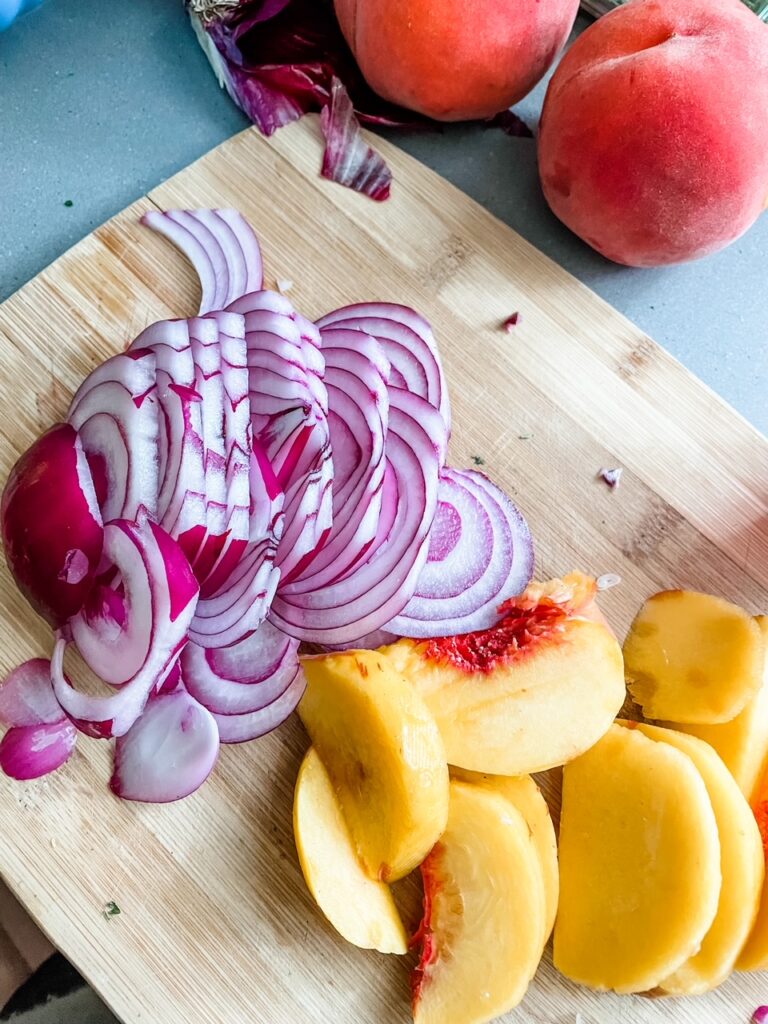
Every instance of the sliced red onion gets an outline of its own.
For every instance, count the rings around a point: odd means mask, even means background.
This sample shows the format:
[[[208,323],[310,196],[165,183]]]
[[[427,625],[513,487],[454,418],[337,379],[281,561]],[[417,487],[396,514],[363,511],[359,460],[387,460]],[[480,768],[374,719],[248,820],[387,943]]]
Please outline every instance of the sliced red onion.
[[[483,474],[476,471],[445,468],[441,474],[437,512],[432,527],[427,561],[419,576],[414,595],[399,615],[387,624],[387,629],[404,636],[423,638],[463,633],[490,628],[498,619],[498,607],[503,601],[522,592],[531,580],[534,562],[532,538],[525,519],[509,497]]]
[[[263,268],[259,244],[253,231],[245,219],[235,210],[203,210],[150,211],[142,217],[142,223],[168,238],[189,260],[199,277],[202,291],[200,314],[223,309],[244,294],[261,289],[263,282]]]
[[[7,776],[20,781],[35,779],[51,773],[61,767],[70,757],[76,746],[77,731],[71,722],[63,718],[53,723],[14,727],[8,730],[0,743],[0,768]]]
[[[204,540],[190,560],[199,580],[205,579],[218,558],[225,543],[228,523],[227,505],[226,454],[224,432],[225,404],[219,327],[214,318],[197,318],[189,322],[192,355],[195,365],[195,387],[202,399],[202,417],[206,510],[206,530]]]
[[[374,200],[381,201],[389,199],[392,175],[383,158],[366,143],[362,135],[360,124],[355,115],[353,104],[343,83],[335,75],[332,80],[330,103],[321,110],[321,127],[326,143],[321,172],[322,176],[369,196]]]
[[[0,723],[13,727],[27,727],[55,723],[61,721],[64,715],[55,697],[51,683],[50,660],[38,658],[27,661],[16,668],[6,677],[0,689]]]
[[[224,588],[216,595],[199,601],[189,632],[190,640],[204,648],[217,648],[239,642],[256,630],[263,621],[275,594],[280,574],[275,565],[276,550],[273,542],[264,540],[261,544],[250,546],[241,559]]]
[[[55,696],[64,710],[80,729],[98,737],[118,736],[126,733],[141,713],[151,691],[160,686],[171,669],[186,639],[197,601],[198,585],[180,546],[167,533],[143,515],[137,523],[118,519],[105,527],[105,553],[119,571],[123,594],[107,587],[101,588],[101,601],[71,620],[71,633],[83,658],[92,670],[106,682],[123,685],[117,694],[106,697],[95,697],[76,691],[63,675],[63,661],[67,639],[60,635],[55,645],[51,668]],[[109,592],[118,598],[118,616],[106,598]]]
[[[292,575],[284,570],[280,592],[286,595],[306,593],[329,584],[346,572],[365,551],[376,534],[381,508],[383,479],[385,470],[384,447],[388,421],[389,400],[387,388],[389,366],[376,340],[358,331],[330,327],[323,335],[323,352],[326,362],[326,386],[328,391],[330,439],[333,453],[332,528],[324,545],[311,559],[299,564]]]
[[[241,315],[227,312],[212,313],[219,327],[219,341],[221,353],[221,372],[224,395],[224,437],[227,522],[225,542],[218,557],[201,585],[201,596],[206,597],[217,592],[226,582],[245,551],[250,537],[250,514],[251,506],[250,475],[252,450],[244,319]]]
[[[270,611],[270,620],[281,629],[299,639],[317,643],[341,644],[382,627],[401,611],[413,594],[418,576],[427,558],[429,532],[436,512],[439,474],[445,457],[447,432],[440,414],[420,397],[398,388],[391,388],[386,452],[388,472],[385,476],[381,515],[377,533],[367,553],[341,579],[326,587],[306,594],[277,595]]]
[[[154,352],[149,348],[121,354],[108,359],[89,374],[75,395],[68,414],[68,421],[78,432],[94,478],[96,492],[104,521],[117,518],[134,519],[142,506],[152,515],[156,514],[159,479],[158,453],[159,419],[158,403],[154,394],[156,365]]]
[[[60,625],[79,610],[92,587],[102,552],[103,526],[92,478],[79,437],[71,424],[58,424],[36,441],[14,465],[3,492],[1,509],[3,542],[8,567],[19,588],[31,605],[53,625]]]
[[[217,725],[221,742],[231,744],[250,741],[266,734],[281,725],[293,712],[298,705],[306,689],[306,681],[303,671],[299,668],[290,684],[276,700],[259,710],[247,714],[213,715]]]
[[[122,799],[152,803],[166,803],[181,799],[195,792],[208,778],[217,760],[220,745],[217,726],[211,714],[184,690],[166,693],[151,698],[139,720],[116,741],[114,769],[109,788]]]
[[[147,328],[132,344],[131,348],[152,348],[156,362],[156,394],[159,407],[159,491],[157,503],[157,517],[161,526],[185,548],[192,547],[191,554],[195,554],[206,526],[205,469],[202,418],[202,397],[196,389],[195,365],[192,353],[188,321],[164,321]]]
[[[390,385],[404,388],[420,396],[441,412],[447,428],[450,433],[451,420],[448,390],[436,342],[429,322],[409,307],[391,303],[362,303],[346,306],[325,315],[316,323],[322,333],[329,328],[341,326],[362,331],[376,338],[390,364]]]
[[[333,466],[327,418],[327,394],[323,381],[313,372],[316,367],[324,368],[324,359],[312,343],[312,329],[304,330],[306,322],[299,323],[291,305],[282,297],[266,291],[246,296],[230,308],[244,314],[248,357],[251,421],[254,436],[260,443],[285,493],[283,509],[284,525],[278,555],[278,564],[285,578],[322,546],[332,523]],[[306,363],[306,350],[311,350],[312,369]]]
[[[293,680],[299,667],[298,654],[298,641],[282,633],[268,622],[264,622],[247,639],[229,648],[205,649],[190,642],[182,652],[181,663],[184,685],[189,693],[212,712],[225,715],[249,713],[260,710],[278,699]]]

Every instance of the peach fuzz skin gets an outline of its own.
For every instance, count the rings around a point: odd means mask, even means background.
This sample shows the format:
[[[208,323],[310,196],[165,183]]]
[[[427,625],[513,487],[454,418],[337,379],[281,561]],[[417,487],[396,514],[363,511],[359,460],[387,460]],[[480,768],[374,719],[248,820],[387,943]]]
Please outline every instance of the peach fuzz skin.
[[[744,233],[757,218],[768,200],[768,28],[739,0],[636,0],[600,19],[577,40],[556,70],[546,96],[539,133],[539,169],[545,196],[555,214],[573,231],[610,260],[632,266],[649,267],[692,260],[717,251]]]
[[[489,117],[518,101],[539,81],[565,43],[577,12],[579,0],[335,0],[336,13],[345,37],[368,83],[381,97],[439,120],[452,121]]]

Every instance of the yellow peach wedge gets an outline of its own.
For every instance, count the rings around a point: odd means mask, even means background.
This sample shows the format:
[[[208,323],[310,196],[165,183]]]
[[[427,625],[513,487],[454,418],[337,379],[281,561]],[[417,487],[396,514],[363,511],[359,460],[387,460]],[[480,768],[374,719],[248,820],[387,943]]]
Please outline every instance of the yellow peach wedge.
[[[294,834],[301,867],[308,887],[320,909],[334,928],[348,941],[360,947],[378,950],[383,953],[406,954],[408,946],[406,933],[388,885],[368,876],[360,863],[330,779],[314,748],[310,748],[299,771],[294,798]]]
[[[448,816],[448,773],[445,751],[437,726],[417,691],[378,652],[357,650],[302,660],[308,688],[297,710],[331,781],[358,854],[369,876],[386,882],[402,878],[420,864],[443,832]]]
[[[768,871],[764,883],[757,915],[751,932],[737,960],[736,968],[740,971],[768,970]],[[765,862],[768,868],[768,770],[763,777],[756,788],[752,801],[752,808],[762,839]]]
[[[669,745],[652,740],[638,730],[615,725],[593,748],[564,768],[560,838],[560,901],[554,933],[554,965],[571,980],[601,990],[629,993],[652,990],[695,955],[715,919],[721,887],[720,850],[717,823],[707,789],[691,758]]]
[[[707,789],[718,826],[722,883],[716,916],[697,953],[660,983],[660,988],[672,995],[694,995],[709,991],[723,982],[733,970],[738,956],[751,931],[756,916],[764,879],[764,864],[762,844],[755,818],[734,779],[722,761],[710,746],[698,738],[655,726],[632,723],[633,727],[652,740],[670,745],[689,757],[700,774]]]
[[[624,654],[627,683],[634,699],[641,707],[646,718],[686,724],[715,724],[731,721],[757,693],[763,683],[764,643],[760,627],[744,610],[720,598],[692,591],[671,590],[656,594],[645,603],[632,624],[624,645]]]
[[[764,661],[763,684],[738,715],[729,722],[710,725],[674,725],[681,731],[697,736],[707,742],[715,749],[731,772],[746,798],[751,801],[768,764],[768,661]],[[768,652],[768,616],[756,616],[755,620],[761,630],[764,646]]]
[[[556,835],[547,803],[535,781],[528,775],[510,777],[478,773],[459,768],[450,768],[451,778],[498,793],[510,802],[523,816],[530,831],[538,856],[543,878],[545,895],[545,943],[551,934],[557,910],[559,891],[559,874]]]
[[[485,788],[456,781],[451,783],[450,811],[446,831],[422,866],[425,894],[424,919],[415,940],[421,943],[421,958],[413,979],[413,1011],[415,1024],[483,1024],[517,1005],[523,997],[540,961],[545,927],[545,894],[536,847],[524,818],[502,795]]]
[[[541,771],[568,762],[593,745],[609,728],[624,701],[625,691],[621,650],[609,627],[595,619],[594,582],[576,575],[547,585],[535,584],[521,596],[505,603],[499,624],[485,631],[419,642],[405,639],[381,650],[395,668],[414,684],[438,724],[450,763],[473,771],[512,776]]]

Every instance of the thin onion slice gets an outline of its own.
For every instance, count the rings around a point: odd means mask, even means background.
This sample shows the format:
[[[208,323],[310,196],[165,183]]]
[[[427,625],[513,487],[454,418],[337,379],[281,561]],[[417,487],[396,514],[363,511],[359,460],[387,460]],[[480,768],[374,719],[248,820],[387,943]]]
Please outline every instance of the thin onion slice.
[[[55,723],[62,720],[65,716],[55,697],[51,683],[50,660],[37,658],[28,661],[15,668],[5,679],[0,687],[0,723],[13,727],[27,727]]]
[[[134,519],[142,506],[155,516],[159,486],[158,445],[159,418],[158,405],[154,394],[156,366],[154,352],[150,349],[127,352],[108,359],[89,374],[74,396],[68,415],[68,421],[78,432],[92,472],[97,497],[104,521],[117,518]]]
[[[383,629],[372,632],[354,640],[343,644],[333,645],[324,645],[325,649],[329,651],[343,651],[356,649],[371,650],[375,650],[381,647],[390,645],[400,639],[400,636]]]
[[[312,558],[299,565],[292,576],[284,572],[280,592],[286,595],[305,593],[323,587],[342,575],[362,556],[376,535],[381,507],[383,479],[386,465],[384,455],[389,413],[389,399],[387,384],[389,365],[375,339],[358,331],[328,328],[323,337],[323,352],[326,362],[326,386],[328,391],[330,439],[334,460],[332,527],[324,545]]]
[[[285,493],[283,512],[284,525],[278,553],[278,564],[285,578],[323,545],[332,523],[332,487],[334,474],[327,418],[327,392],[321,378],[324,365],[323,356],[312,343],[314,332],[298,316],[285,298],[267,290],[244,297],[229,308],[245,316],[251,423],[254,438],[258,440]],[[307,352],[312,360],[312,368],[306,364]]]
[[[236,643],[246,638],[263,622],[276,591],[280,574],[275,565],[276,552],[274,543],[266,541],[249,548],[225,587],[218,595],[200,600],[189,630],[189,637],[192,642],[207,648],[217,648]]]
[[[222,715],[218,714],[213,715],[218,727],[221,743],[232,744],[250,741],[271,732],[284,722],[293,712],[301,700],[306,689],[306,681],[303,671],[299,668],[290,684],[276,700],[259,710],[245,714]]]
[[[298,669],[298,641],[282,633],[268,622],[263,622],[253,634],[238,644],[228,648],[206,649],[190,642],[182,652],[181,663],[184,685],[189,693],[212,712],[224,715],[251,713],[260,710],[278,699],[292,682]]]
[[[191,560],[198,580],[204,580],[218,557],[226,540],[227,514],[226,452],[224,434],[224,410],[225,400],[221,358],[220,334],[218,325],[213,318],[197,318],[190,322],[191,353],[195,364],[196,391],[201,395],[206,506],[206,528],[205,539]]]
[[[524,517],[508,496],[484,475],[476,471],[445,468],[441,474],[438,509],[431,532],[428,559],[418,579],[414,595],[401,613],[387,624],[387,629],[404,636],[426,638],[470,632],[489,628],[497,622],[499,604],[524,590],[532,578],[534,558],[531,534]]]
[[[390,384],[410,391],[422,397],[441,413],[450,433],[451,419],[448,389],[432,328],[426,319],[409,307],[393,303],[378,302],[348,305],[329,313],[316,322],[322,334],[331,327],[343,327],[362,331],[376,338],[391,366]]]
[[[199,789],[209,776],[217,760],[220,745],[217,725],[210,713],[183,689],[153,697],[131,729],[116,741],[114,769],[109,788],[122,799],[152,803],[164,803],[182,799]]]
[[[223,309],[244,294],[261,289],[263,282],[263,265],[258,241],[248,222],[235,210],[201,210],[150,211],[142,217],[142,223],[168,238],[188,259],[198,275],[202,290],[200,315]]]
[[[158,459],[159,469],[159,490],[157,502],[157,517],[160,525],[187,550],[190,536],[198,539],[191,544],[193,555],[199,547],[201,535],[206,526],[205,471],[202,417],[202,397],[196,389],[196,377],[188,321],[163,321],[150,326],[133,342],[131,348],[151,348],[155,355],[156,369],[156,395],[159,407]]]
[[[58,703],[81,730],[99,738],[123,735],[139,717],[152,690],[159,687],[171,670],[186,639],[197,601],[198,586],[187,560],[178,544],[145,515],[136,522],[117,520],[105,526],[105,552],[119,571],[123,594],[113,591],[122,601],[119,617],[84,613],[71,621],[71,633],[85,661],[94,672],[107,682],[124,684],[117,694],[106,697],[97,697],[77,692],[63,675],[63,661],[68,639],[62,634],[57,638],[51,664],[52,683]],[[103,613],[107,603],[105,599],[100,607]]]
[[[217,543],[218,553],[212,564],[206,567],[206,574],[198,573],[201,583],[201,597],[207,597],[225,586],[230,573],[245,552],[250,536],[251,495],[250,491],[251,443],[250,410],[244,326],[244,317],[225,311],[211,314],[219,329],[219,341],[223,410],[224,469],[226,496],[226,527],[224,540]]]
[[[427,556],[430,529],[436,512],[439,475],[445,457],[447,432],[440,414],[420,397],[398,388],[389,388],[389,427],[386,444],[387,470],[377,534],[365,556],[340,579],[326,587],[306,594],[277,595],[270,611],[270,620],[285,632],[302,640],[323,644],[342,644],[382,627],[401,611],[410,599]]]
[[[21,782],[42,777],[60,768],[70,757],[76,747],[77,731],[71,722],[63,718],[53,723],[14,727],[8,730],[0,743],[0,769],[8,776]]]

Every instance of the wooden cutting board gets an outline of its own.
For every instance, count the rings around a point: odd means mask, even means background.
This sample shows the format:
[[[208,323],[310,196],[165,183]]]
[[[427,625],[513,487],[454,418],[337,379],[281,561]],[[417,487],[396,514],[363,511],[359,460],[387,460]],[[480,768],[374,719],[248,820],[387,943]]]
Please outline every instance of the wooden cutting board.
[[[644,596],[662,587],[685,586],[715,591],[757,612],[768,609],[768,442],[636,327],[470,199],[398,149],[377,139],[395,174],[392,200],[379,205],[319,178],[321,147],[315,119],[306,119],[266,141],[252,130],[239,135],[152,192],[80,243],[0,307],[2,475],[38,433],[62,416],[81,377],[157,318],[192,315],[198,304],[192,271],[170,245],[137,224],[141,213],[153,207],[234,206],[250,219],[263,241],[268,280],[293,279],[292,301],[312,318],[345,303],[370,299],[405,301],[425,313],[435,327],[448,375],[455,415],[451,460],[461,466],[480,464],[518,499],[536,536],[540,578],[574,569],[621,574],[623,585],[605,595],[604,607],[621,635]],[[408,960],[359,951],[339,939],[316,910],[301,879],[291,833],[291,790],[307,740],[295,721],[261,742],[224,750],[214,776],[196,796],[172,806],[154,807],[118,802],[107,790],[111,750],[106,743],[82,739],[73,762],[52,777],[26,785],[0,781],[0,873],[54,943],[72,960],[126,1024],[309,1024],[394,1024],[408,1021]],[[740,976],[712,995],[694,1000],[655,1000],[592,994],[562,980],[546,958],[524,1004],[506,1019],[527,1024],[595,1024],[668,1022],[742,1024],[768,996],[768,976]],[[51,650],[51,638],[3,573],[0,582],[0,670]],[[601,467],[623,466],[621,486],[613,492],[596,477]],[[418,888],[415,879],[400,891],[412,924]],[[520,324],[508,334],[499,325],[513,311],[521,312]],[[108,921],[102,911],[114,899],[122,913]]]

